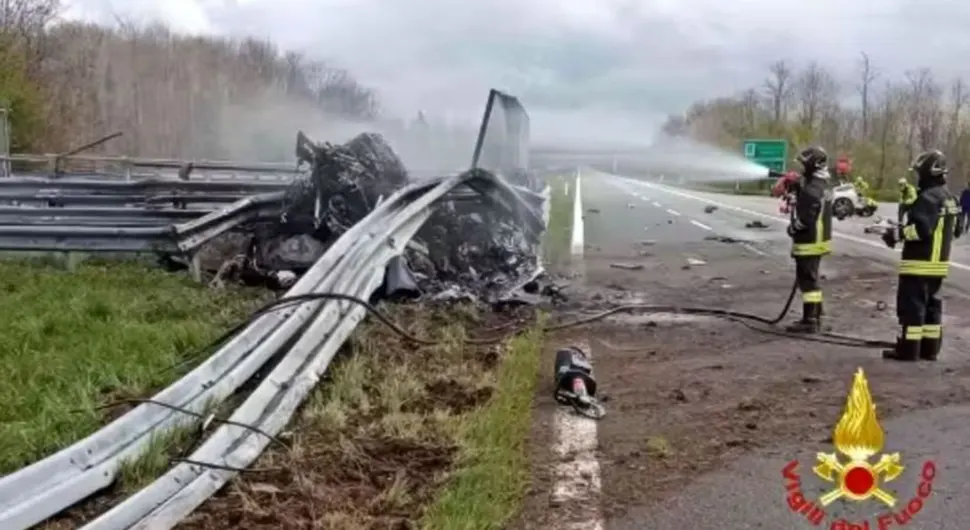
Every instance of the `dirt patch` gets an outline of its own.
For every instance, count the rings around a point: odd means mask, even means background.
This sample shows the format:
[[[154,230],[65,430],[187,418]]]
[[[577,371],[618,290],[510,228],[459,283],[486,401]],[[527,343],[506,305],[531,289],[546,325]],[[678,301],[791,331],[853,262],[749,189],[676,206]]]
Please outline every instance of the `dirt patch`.
[[[457,463],[460,447],[460,427],[463,417],[486,403],[493,394],[492,370],[499,364],[503,349],[491,346],[470,347],[457,340],[464,335],[481,335],[501,324],[500,317],[467,310],[447,311],[405,306],[393,308],[393,320],[408,323],[407,330],[417,336],[442,338],[442,345],[420,347],[407,343],[384,327],[368,323],[355,334],[352,347],[327,372],[331,375],[301,411],[298,421],[288,429],[292,451],[274,449],[264,454],[244,476],[238,478],[178,527],[188,529],[413,529]]]

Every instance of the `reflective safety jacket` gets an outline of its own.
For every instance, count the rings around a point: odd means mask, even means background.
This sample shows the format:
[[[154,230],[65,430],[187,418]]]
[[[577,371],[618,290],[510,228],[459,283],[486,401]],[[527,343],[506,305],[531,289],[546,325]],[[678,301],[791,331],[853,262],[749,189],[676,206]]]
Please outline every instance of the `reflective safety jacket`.
[[[796,194],[794,206],[791,210],[791,216],[790,233],[793,243],[791,255],[795,257],[808,256],[821,256],[831,253],[832,223],[832,196],[825,179],[816,177],[807,179],[803,178]]]
[[[919,190],[917,198],[909,208],[907,223],[899,229],[903,245],[899,270],[899,275],[933,277],[947,277],[949,270],[949,264],[952,242],[957,235],[957,220],[961,210],[957,200],[942,183]]]
[[[870,187],[867,181],[861,176],[858,176],[854,179],[853,184],[856,192],[861,196],[865,196],[868,192]]]
[[[916,187],[908,183],[908,182],[900,186],[900,198],[899,203],[905,206],[909,206],[916,201],[918,194]]]

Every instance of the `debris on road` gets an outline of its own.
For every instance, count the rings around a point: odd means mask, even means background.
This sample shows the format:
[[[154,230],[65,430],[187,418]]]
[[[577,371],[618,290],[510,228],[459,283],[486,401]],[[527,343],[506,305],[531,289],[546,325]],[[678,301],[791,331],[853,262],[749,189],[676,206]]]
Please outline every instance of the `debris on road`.
[[[758,220],[754,220],[749,222],[745,224],[745,228],[752,229],[765,229],[770,228],[766,224]]]
[[[741,240],[733,237],[718,235],[711,235],[704,238],[707,241],[715,241],[719,242],[732,244],[741,243],[748,243],[748,241]]]
[[[635,204],[633,203],[628,203],[627,206],[628,209],[632,209],[635,208]]]
[[[588,210],[587,208],[587,213],[598,214],[602,212],[599,209],[595,208],[589,208]]]
[[[704,208],[704,213],[710,214],[716,211],[717,211],[718,207],[713,205],[709,205]]]
[[[642,240],[638,243],[643,246],[651,246],[656,244],[656,240]]]
[[[687,258],[687,264],[691,266],[697,266],[704,265],[707,263],[704,261],[699,259],[691,258]]]
[[[644,266],[641,264],[617,263],[609,263],[611,268],[627,270],[635,271],[638,270],[643,270]]]
[[[868,226],[864,227],[864,233],[877,233],[882,234],[888,229],[893,228],[897,226],[896,222],[890,219],[883,218],[879,218]]]

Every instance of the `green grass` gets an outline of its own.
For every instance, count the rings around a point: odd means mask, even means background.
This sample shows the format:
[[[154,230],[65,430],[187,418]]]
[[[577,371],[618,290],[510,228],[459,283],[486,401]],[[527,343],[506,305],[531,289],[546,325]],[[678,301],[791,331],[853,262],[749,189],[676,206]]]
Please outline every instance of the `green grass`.
[[[509,341],[506,355],[496,374],[497,388],[489,403],[469,416],[462,424],[460,439],[461,452],[458,469],[423,521],[423,530],[485,530],[502,528],[520,509],[530,481],[528,452],[526,439],[532,419],[531,406],[534,395],[543,334],[537,329]]]
[[[546,179],[550,186],[550,202],[549,225],[543,241],[543,257],[547,265],[555,267],[565,265],[569,263],[571,252],[571,241],[574,205],[575,177],[556,176]]]
[[[211,341],[256,308],[263,293],[253,290],[213,290],[192,282],[186,275],[172,274],[131,263],[84,263],[73,273],[40,261],[0,261],[0,310],[5,315],[0,324],[0,371],[5,379],[0,387],[0,474],[7,473],[48,455],[92,432],[105,422],[105,412],[94,410],[99,404],[128,397],[141,397],[165,386],[187,370],[166,370]]]

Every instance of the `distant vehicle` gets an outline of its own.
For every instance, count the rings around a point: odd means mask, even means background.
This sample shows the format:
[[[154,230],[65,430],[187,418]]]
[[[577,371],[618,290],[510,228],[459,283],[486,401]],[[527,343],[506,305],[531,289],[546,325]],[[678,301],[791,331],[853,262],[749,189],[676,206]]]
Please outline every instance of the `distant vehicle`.
[[[855,186],[850,183],[836,185],[833,189],[833,216],[839,220],[843,220],[854,215],[861,217],[871,217],[876,211],[878,207],[878,203],[871,198],[863,197],[857,192]]]

